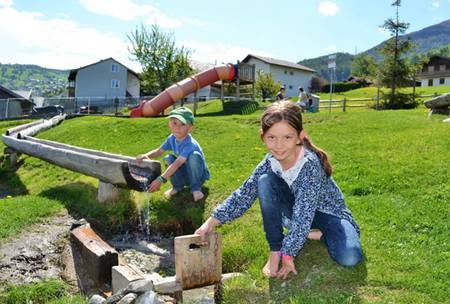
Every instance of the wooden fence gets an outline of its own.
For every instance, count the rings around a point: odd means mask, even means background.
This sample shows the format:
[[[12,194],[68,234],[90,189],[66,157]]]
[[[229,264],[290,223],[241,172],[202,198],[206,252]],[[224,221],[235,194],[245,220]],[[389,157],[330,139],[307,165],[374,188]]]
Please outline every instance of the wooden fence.
[[[382,98],[377,99],[376,97],[372,98],[358,98],[352,99],[343,97],[343,99],[331,100],[320,100],[319,108],[342,108],[344,113],[348,108],[359,108],[372,106],[376,109],[381,104]],[[437,97],[443,94],[426,94],[424,95],[416,95],[415,98],[420,99],[418,98]]]

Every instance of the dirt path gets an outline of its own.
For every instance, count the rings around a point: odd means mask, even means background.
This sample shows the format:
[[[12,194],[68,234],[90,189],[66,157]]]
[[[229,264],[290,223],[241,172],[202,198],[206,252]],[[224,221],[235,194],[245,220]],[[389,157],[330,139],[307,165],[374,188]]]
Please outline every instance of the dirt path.
[[[41,223],[36,224],[23,231],[17,236],[4,241],[0,245],[0,288],[7,283],[15,285],[40,281],[44,279],[59,279],[61,275],[60,264],[60,255],[63,250],[71,225],[76,221],[64,210],[55,216],[44,219]]]

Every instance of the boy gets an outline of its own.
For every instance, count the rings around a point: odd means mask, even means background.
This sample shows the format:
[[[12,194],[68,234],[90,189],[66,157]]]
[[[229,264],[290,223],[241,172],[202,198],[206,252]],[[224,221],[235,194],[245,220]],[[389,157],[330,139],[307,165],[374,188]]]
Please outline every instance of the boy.
[[[172,150],[173,154],[166,155],[163,160],[166,165],[166,170],[151,183],[149,187],[150,192],[158,191],[161,185],[170,179],[173,187],[164,193],[167,198],[169,198],[178,192],[182,190],[185,186],[189,187],[195,201],[201,200],[204,196],[201,190],[202,184],[211,177],[206,164],[205,157],[199,144],[190,134],[194,126],[194,116],[190,109],[183,107],[170,111],[168,118],[169,118],[168,126],[172,133],[159,148],[152,150],[147,153],[136,156],[136,159],[138,163],[145,159],[161,156],[166,151]]]

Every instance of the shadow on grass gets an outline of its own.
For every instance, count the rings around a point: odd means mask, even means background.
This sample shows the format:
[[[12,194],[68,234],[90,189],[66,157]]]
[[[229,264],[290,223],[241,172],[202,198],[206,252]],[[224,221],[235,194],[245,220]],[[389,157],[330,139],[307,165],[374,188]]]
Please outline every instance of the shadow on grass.
[[[133,226],[137,227],[138,213],[135,206],[130,199],[130,191],[125,189],[119,189],[119,198],[116,202],[102,203],[98,202],[96,198],[97,192],[97,188],[89,184],[77,182],[52,188],[42,192],[38,195],[48,198],[58,200],[63,204],[68,211],[70,215],[76,219],[85,218],[93,227],[97,231],[104,233],[113,233],[122,230],[124,226]]]
[[[339,265],[330,258],[326,246],[322,243],[318,241],[308,241],[301,253],[295,260],[298,275],[292,275],[285,281],[274,278],[269,280],[270,299],[276,303],[286,301],[290,303],[361,303],[362,301],[358,294],[358,289],[367,284],[367,271],[365,259],[354,267],[344,267]]]
[[[168,199],[163,198],[152,201],[151,219],[152,227],[155,230],[160,233],[170,235],[181,235],[192,234],[201,224],[203,220],[203,214],[205,207],[205,201],[209,194],[209,188],[205,187],[202,190],[205,196],[201,201],[194,202],[192,195],[188,189],[185,189]]]
[[[1,178],[0,181],[0,198],[1,198],[7,195],[11,195],[14,196],[28,194],[28,191],[26,187],[22,182],[16,172],[17,169],[23,164],[24,160],[22,158],[13,169],[8,158],[2,155],[2,157],[0,160],[0,174]]]

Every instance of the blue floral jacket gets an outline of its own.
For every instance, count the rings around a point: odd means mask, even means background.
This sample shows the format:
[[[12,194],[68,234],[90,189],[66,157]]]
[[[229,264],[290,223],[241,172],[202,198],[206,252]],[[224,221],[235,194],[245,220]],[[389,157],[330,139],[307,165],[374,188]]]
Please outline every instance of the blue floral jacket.
[[[282,244],[281,252],[291,256],[296,256],[303,246],[307,238],[316,210],[348,220],[355,228],[359,232],[359,227],[352,217],[350,210],[346,207],[342,193],[332,177],[328,177],[323,169],[319,157],[313,152],[306,149],[304,157],[306,161],[290,187],[295,199],[292,217],[288,225],[288,233],[284,238]],[[271,167],[270,160],[273,156],[269,153],[257,166],[252,174],[243,184],[240,188],[235,191],[221,204],[213,210],[212,216],[222,223],[229,222],[243,215],[252,205],[257,197],[258,189],[257,191],[259,177],[265,173],[273,172]],[[280,177],[281,172],[274,172]]]

